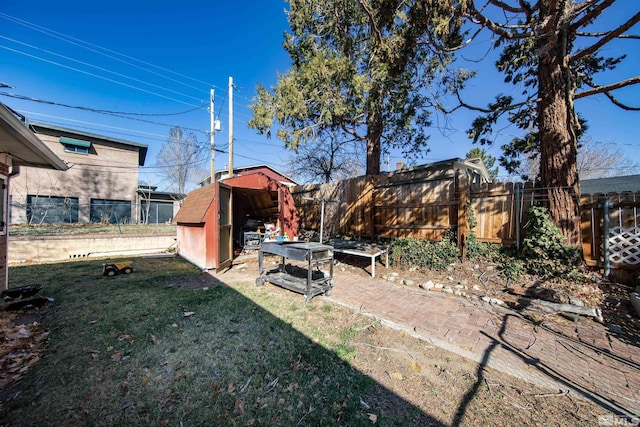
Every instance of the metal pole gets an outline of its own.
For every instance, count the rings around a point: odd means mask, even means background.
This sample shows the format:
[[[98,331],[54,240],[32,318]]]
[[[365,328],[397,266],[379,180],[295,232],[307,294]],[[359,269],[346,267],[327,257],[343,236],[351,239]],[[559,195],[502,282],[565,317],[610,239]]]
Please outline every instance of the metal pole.
[[[321,212],[320,231],[320,243],[323,243],[323,231],[324,221],[325,203],[325,198],[321,199]]]
[[[518,252],[521,248],[521,211],[522,193],[522,189],[520,183],[516,183],[515,195],[516,211],[516,243]]]
[[[229,178],[233,178],[233,78],[229,76]]]
[[[210,91],[210,145],[210,184],[214,184],[215,166],[215,155],[214,136],[215,130],[214,107],[214,90],[213,87]]]
[[[604,271],[604,275],[605,277],[609,276],[610,272],[609,242],[609,208],[608,195],[605,194],[603,204],[603,231]]]

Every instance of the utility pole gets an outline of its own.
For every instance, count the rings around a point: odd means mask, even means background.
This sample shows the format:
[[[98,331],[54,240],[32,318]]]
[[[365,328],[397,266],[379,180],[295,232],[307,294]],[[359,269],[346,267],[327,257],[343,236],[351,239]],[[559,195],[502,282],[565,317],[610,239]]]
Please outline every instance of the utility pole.
[[[229,178],[233,178],[233,78],[229,76]]]
[[[210,184],[214,184],[215,166],[215,156],[214,135],[215,131],[214,108],[214,90],[213,87],[210,91],[210,105],[209,109],[210,115]]]

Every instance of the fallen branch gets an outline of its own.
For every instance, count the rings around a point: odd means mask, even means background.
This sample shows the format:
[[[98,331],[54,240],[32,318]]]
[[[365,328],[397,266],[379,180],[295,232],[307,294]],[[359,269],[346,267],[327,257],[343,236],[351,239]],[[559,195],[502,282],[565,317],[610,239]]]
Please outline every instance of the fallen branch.
[[[376,319],[374,321],[363,327],[355,328],[353,329],[358,332],[369,329],[371,327],[375,326],[379,321],[380,320]]]
[[[517,408],[523,410],[530,410],[530,407],[528,406],[523,406],[518,403],[515,398],[514,398],[508,394],[503,391],[501,391],[502,394],[512,400],[510,401],[507,400],[507,402],[511,404]]]
[[[537,394],[531,395],[534,397],[557,397],[564,396],[568,394],[569,394],[569,390],[560,390],[556,393],[549,393]]]
[[[484,377],[484,381],[488,389],[490,395],[493,397],[493,393],[490,385],[487,379],[485,378]]]
[[[529,305],[527,308],[539,310],[548,313],[555,314],[559,312],[571,313],[586,316],[593,317],[602,322],[602,313],[600,309],[596,308],[583,307],[569,304],[556,303],[538,299],[534,299],[525,297],[521,297],[522,300],[529,301]]]
[[[415,361],[415,357],[409,352],[408,351],[396,348],[383,347],[379,346],[372,345],[367,343],[359,342],[355,342],[352,344],[357,345],[362,345],[382,350],[385,350],[398,352],[405,353],[410,356]]]

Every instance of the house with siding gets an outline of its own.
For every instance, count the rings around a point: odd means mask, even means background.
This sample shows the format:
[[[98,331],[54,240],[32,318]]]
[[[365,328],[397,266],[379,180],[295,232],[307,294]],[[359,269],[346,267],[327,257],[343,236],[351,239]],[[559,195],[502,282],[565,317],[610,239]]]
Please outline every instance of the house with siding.
[[[24,167],[14,181],[10,193],[10,221],[15,224],[26,223],[34,224],[49,223],[86,223],[93,222],[126,223],[139,222],[142,215],[141,206],[141,197],[138,184],[138,168],[144,165],[148,147],[143,144],[40,123],[30,122],[29,128],[45,146],[68,164],[69,169],[65,171],[53,170],[37,167]]]
[[[65,173],[68,167],[63,160],[59,157],[30,130],[24,125],[17,114],[0,102],[0,235],[0,291],[6,290],[7,286],[8,271],[7,266],[8,256],[8,214],[9,196],[14,180],[19,179],[21,173],[28,168],[35,168],[52,173]]]

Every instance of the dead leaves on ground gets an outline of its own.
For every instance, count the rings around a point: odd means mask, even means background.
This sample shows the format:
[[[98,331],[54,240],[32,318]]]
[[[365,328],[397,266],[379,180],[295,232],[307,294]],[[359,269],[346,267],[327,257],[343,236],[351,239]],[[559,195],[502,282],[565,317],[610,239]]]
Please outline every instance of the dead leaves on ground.
[[[40,359],[40,352],[41,344],[47,337],[48,333],[38,327],[38,323],[34,322],[30,324],[22,325],[15,325],[14,321],[18,316],[14,313],[0,312],[0,388],[1,388],[17,380],[34,364]]]

